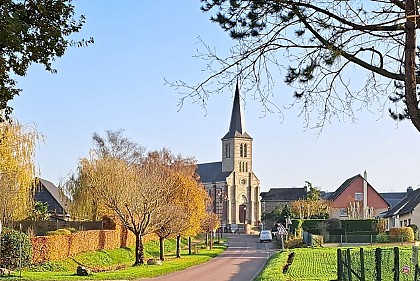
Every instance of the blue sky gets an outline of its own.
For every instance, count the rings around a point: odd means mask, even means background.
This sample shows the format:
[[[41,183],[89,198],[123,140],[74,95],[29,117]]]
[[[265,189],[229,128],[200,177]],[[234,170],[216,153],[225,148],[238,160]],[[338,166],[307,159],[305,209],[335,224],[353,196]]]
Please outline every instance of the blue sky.
[[[179,110],[178,104],[180,96],[175,90],[164,84],[164,78],[173,81],[181,79],[193,83],[201,81],[208,73],[202,72],[206,64],[194,58],[200,37],[220,53],[225,53],[232,44],[226,33],[208,20],[210,15],[200,12],[200,1],[146,0],[141,1],[129,0],[124,1],[80,0],[74,2],[78,13],[86,14],[87,22],[83,30],[76,38],[94,36],[95,44],[87,48],[71,48],[63,57],[56,60],[53,65],[59,70],[57,74],[47,73],[41,66],[35,65],[31,67],[26,77],[17,79],[23,91],[11,104],[14,108],[14,117],[24,124],[35,126],[46,138],[45,144],[39,144],[36,160],[40,176],[57,184],[76,168],[79,159],[86,156],[92,145],[91,137],[93,132],[104,134],[105,130],[125,129],[124,135],[149,149],[170,148],[173,153],[195,157],[199,163],[221,161],[221,139],[228,129],[233,98],[233,92],[227,88],[224,94],[212,96],[205,112],[200,106],[189,101]],[[254,139],[253,169],[261,181],[261,190],[266,191],[272,187],[302,186],[307,180],[324,190],[333,191],[346,179],[367,170],[370,183],[380,192],[395,191],[404,191],[407,186],[420,187],[418,164],[420,157],[420,135],[409,122],[395,123],[384,113],[371,113],[366,110],[359,112],[355,123],[348,120],[327,124],[320,135],[314,130],[305,130],[303,118],[298,117],[298,109],[284,110],[284,116],[273,114],[264,115],[262,105],[252,100],[252,93],[242,93],[245,98],[244,110],[246,129]],[[293,90],[284,84],[280,77],[276,84],[275,101],[279,106],[290,105]]]

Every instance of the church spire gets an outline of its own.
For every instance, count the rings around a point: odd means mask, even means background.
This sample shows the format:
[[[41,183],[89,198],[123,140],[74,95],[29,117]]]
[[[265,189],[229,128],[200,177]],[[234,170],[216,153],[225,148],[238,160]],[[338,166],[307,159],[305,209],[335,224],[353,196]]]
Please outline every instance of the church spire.
[[[239,88],[239,84],[237,80],[232,112],[230,124],[228,133],[225,135],[223,139],[232,138],[236,136],[250,138],[250,137],[245,131],[244,121],[240,101]]]

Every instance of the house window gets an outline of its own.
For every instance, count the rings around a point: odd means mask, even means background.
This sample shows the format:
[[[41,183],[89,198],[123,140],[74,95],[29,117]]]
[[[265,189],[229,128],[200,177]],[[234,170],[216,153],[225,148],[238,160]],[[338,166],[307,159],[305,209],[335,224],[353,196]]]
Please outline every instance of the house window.
[[[348,216],[347,211],[347,209],[345,208],[340,208],[340,217],[347,217]]]
[[[403,221],[400,221],[400,227],[403,227]]]
[[[355,193],[354,196],[355,201],[363,201],[363,193]]]
[[[408,221],[408,226],[411,225],[411,218],[409,218]]]

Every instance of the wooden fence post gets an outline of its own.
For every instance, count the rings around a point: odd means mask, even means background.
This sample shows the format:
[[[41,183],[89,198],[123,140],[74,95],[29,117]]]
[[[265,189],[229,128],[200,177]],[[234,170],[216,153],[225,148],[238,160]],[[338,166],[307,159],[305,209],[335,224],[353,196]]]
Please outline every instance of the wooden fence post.
[[[360,281],[365,281],[365,272],[364,255],[364,249],[362,248],[360,248],[360,271],[361,269]]]
[[[400,276],[400,272],[399,267],[400,269],[399,260],[399,247],[394,247],[394,281],[399,281]]]
[[[376,248],[375,253],[375,261],[376,277],[376,281],[382,281],[381,272],[381,248]]]
[[[341,249],[337,249],[337,263],[338,275],[337,277],[338,281],[344,281],[343,276],[344,275],[343,268],[342,253]]]
[[[346,252],[347,264],[348,280],[349,281],[353,280],[352,279],[351,261],[350,249],[347,249]]]

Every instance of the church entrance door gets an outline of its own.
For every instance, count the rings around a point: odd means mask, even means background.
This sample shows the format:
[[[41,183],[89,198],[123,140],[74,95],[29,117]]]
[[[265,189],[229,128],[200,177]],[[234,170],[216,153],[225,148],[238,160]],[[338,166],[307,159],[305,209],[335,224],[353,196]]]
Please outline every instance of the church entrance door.
[[[246,205],[244,204],[240,205],[239,206],[239,222],[241,223],[245,223],[246,219]]]

